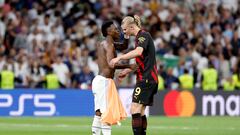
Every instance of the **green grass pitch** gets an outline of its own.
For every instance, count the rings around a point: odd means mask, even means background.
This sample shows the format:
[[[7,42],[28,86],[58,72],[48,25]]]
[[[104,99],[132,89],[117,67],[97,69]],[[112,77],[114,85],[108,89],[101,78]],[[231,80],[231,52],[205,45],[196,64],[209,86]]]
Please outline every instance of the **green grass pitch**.
[[[152,117],[152,116],[148,118],[148,126],[147,135],[240,135],[240,117],[196,117],[196,116],[188,118],[179,118],[157,117]],[[0,135],[91,135],[91,127],[92,117],[46,117],[42,118],[36,117],[0,117]],[[123,121],[121,126],[113,126],[112,131],[112,135],[132,135],[131,124],[131,120],[130,118],[124,121]]]

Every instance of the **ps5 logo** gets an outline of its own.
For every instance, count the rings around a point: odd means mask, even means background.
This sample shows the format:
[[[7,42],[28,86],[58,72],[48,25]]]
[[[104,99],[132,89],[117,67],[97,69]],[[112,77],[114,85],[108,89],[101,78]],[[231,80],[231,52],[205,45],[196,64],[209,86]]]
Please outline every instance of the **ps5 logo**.
[[[56,107],[52,100],[56,99],[55,98],[55,95],[51,94],[21,94],[19,97],[18,102],[18,106],[17,110],[13,110],[9,111],[9,115],[12,116],[20,116],[24,114],[25,107],[26,105],[26,101],[32,101],[34,106],[32,106],[36,108],[39,110],[34,110],[33,113],[34,116],[51,116],[55,114],[56,112]],[[14,100],[13,96],[9,94],[0,94],[0,109],[3,108],[9,108],[13,106],[15,101]],[[41,109],[43,110],[40,110]]]

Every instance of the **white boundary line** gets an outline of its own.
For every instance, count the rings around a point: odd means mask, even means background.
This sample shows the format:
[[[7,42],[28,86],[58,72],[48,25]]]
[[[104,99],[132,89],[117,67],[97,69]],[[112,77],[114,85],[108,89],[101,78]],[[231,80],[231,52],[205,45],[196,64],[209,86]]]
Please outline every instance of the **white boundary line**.
[[[0,129],[2,128],[6,128],[6,127],[10,128],[23,127],[42,128],[46,127],[59,128],[76,128],[80,130],[87,129],[88,131],[91,127],[91,125],[80,125],[62,124],[37,124],[31,123],[33,124],[27,123],[1,123],[0,121]],[[231,127],[219,128],[217,128],[204,127],[204,128],[195,127],[181,126],[182,127],[176,126],[156,126],[152,125],[154,126],[148,126],[148,129],[153,129],[170,130],[190,130],[188,131],[193,130],[236,130],[240,128]],[[123,126],[113,126],[113,128],[118,129],[127,128],[131,129],[131,126],[127,126],[121,125]]]

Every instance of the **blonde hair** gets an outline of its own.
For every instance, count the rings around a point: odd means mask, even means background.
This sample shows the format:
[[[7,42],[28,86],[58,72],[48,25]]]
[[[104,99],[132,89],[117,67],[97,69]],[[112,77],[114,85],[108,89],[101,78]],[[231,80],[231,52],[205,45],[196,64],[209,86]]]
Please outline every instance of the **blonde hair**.
[[[125,25],[134,24],[140,28],[141,28],[141,20],[139,16],[137,15],[132,16],[134,17],[130,16],[126,16],[122,21],[122,25]]]

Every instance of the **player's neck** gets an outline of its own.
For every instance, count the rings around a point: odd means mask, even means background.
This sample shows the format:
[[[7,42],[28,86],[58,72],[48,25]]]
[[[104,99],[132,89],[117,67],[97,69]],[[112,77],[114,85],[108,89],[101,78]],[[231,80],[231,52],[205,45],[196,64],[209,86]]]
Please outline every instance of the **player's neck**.
[[[107,36],[106,39],[108,42],[112,42],[113,44],[114,41],[112,37],[111,36]]]
[[[138,27],[136,27],[134,32],[134,36],[138,36],[137,35],[141,29]]]

